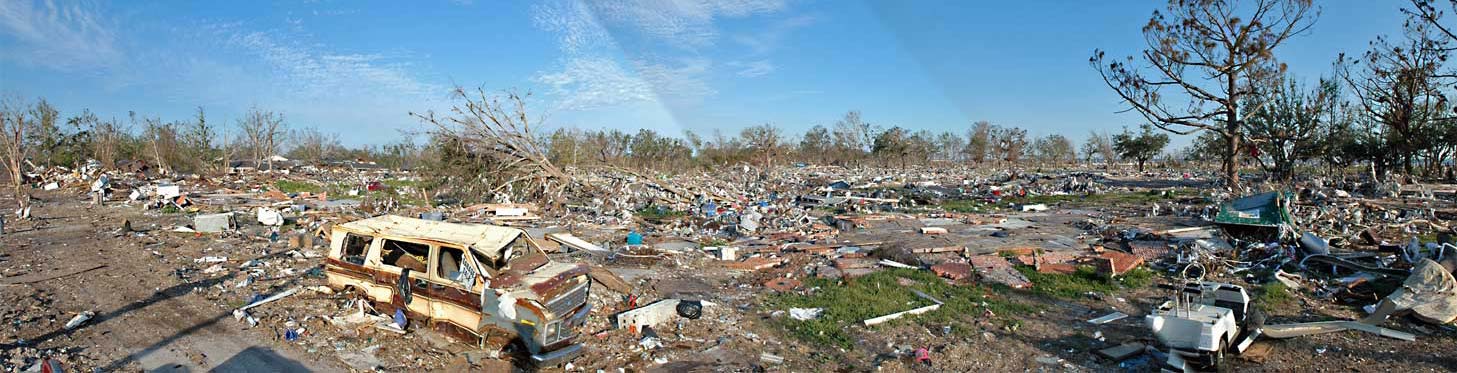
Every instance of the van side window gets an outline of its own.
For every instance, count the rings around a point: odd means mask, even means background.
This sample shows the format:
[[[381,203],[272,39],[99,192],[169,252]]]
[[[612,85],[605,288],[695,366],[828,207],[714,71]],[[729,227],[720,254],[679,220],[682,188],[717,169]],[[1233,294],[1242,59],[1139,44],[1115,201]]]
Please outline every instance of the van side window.
[[[473,283],[475,276],[474,271],[464,256],[464,250],[452,247],[442,246],[439,249],[439,261],[437,264],[437,271],[436,275],[441,278],[469,287]]]
[[[386,239],[383,243],[381,252],[381,256],[384,264],[423,273],[427,270],[427,261],[429,253],[429,245],[407,242],[390,240]]]
[[[352,233],[348,233],[344,239],[342,256],[342,260],[348,263],[359,265],[364,265],[365,257],[369,244],[373,239],[372,237],[359,235]]]

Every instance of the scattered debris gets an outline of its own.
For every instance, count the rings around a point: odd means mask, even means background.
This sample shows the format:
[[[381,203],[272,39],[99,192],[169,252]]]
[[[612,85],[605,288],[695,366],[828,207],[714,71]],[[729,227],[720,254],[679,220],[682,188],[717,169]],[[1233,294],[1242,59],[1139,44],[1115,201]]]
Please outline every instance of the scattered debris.
[[[1101,325],[1102,324],[1106,324],[1110,322],[1120,320],[1130,316],[1124,313],[1115,311],[1115,312],[1094,319],[1088,320],[1089,323]]]
[[[864,320],[863,323],[866,326],[874,326],[889,321],[894,320],[907,315],[916,315],[921,314],[939,309],[944,303],[921,292],[912,289],[913,293],[922,298],[933,302],[933,304],[926,306],[899,312]]]

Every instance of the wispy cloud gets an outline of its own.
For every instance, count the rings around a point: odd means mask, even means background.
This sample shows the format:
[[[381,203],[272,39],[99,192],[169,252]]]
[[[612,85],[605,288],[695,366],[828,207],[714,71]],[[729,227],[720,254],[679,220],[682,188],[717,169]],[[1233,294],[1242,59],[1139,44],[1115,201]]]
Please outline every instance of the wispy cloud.
[[[560,106],[565,109],[582,110],[633,102],[654,101],[656,97],[647,82],[632,76],[621,68],[616,62],[605,58],[586,57],[573,59],[568,62],[560,72],[543,74],[533,79],[549,87],[548,93],[561,97]]]
[[[416,79],[410,72],[408,62],[392,62],[380,54],[337,53],[316,47],[312,47],[261,31],[236,33],[228,39],[228,43],[262,59],[271,68],[293,93],[314,97],[347,92],[351,94],[374,94],[396,97],[424,97],[432,93],[442,92],[442,87]]]
[[[771,61],[765,60],[757,60],[759,61],[741,62],[736,61],[725,64],[731,67],[738,69],[735,74],[742,77],[760,77],[771,73],[775,71],[776,67]]]
[[[586,2],[593,13],[609,27],[621,27],[669,45],[686,48],[701,48],[713,45],[719,33],[715,21],[722,18],[738,18],[758,14],[777,12],[785,7],[783,0],[608,0]]]
[[[57,4],[53,1],[8,0],[0,2],[0,33],[13,39],[17,48],[0,53],[1,58],[12,58],[29,65],[44,66],[64,71],[75,71],[85,69],[115,67],[123,62],[124,53],[118,45],[114,24],[99,11],[86,4],[78,3]]]
[[[532,14],[533,23],[540,29],[558,34],[558,46],[566,53],[571,54],[590,51],[596,48],[610,47],[611,39],[590,8],[581,1],[566,0],[540,3],[533,7]]]
[[[811,15],[798,15],[773,22],[770,26],[752,33],[746,33],[733,36],[733,41],[747,48],[751,55],[760,56],[770,53],[778,49],[784,37],[795,30],[809,26],[816,22],[817,18]]]
[[[761,56],[754,61],[717,64],[709,57],[721,38],[720,20],[780,13],[786,8],[785,0],[557,0],[533,6],[533,20],[537,27],[556,34],[559,47],[564,52],[562,71],[541,72],[535,80],[551,87],[549,91],[568,108],[583,109],[639,101],[653,101],[670,104],[696,104],[717,93],[709,82],[716,68],[730,67],[732,73],[742,77],[755,77],[773,73],[776,65]],[[603,57],[624,53],[622,58]]]
[[[704,58],[685,58],[677,61],[662,61],[640,60],[634,61],[634,65],[642,79],[650,84],[654,89],[659,99],[673,103],[686,104],[698,104],[705,98],[717,93],[707,82],[707,76],[712,66],[711,60]]]

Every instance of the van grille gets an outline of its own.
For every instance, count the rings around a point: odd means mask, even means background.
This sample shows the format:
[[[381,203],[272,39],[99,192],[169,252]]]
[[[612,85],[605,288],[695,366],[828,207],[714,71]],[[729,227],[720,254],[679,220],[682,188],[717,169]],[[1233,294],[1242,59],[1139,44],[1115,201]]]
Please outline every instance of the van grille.
[[[569,312],[586,302],[588,291],[588,283],[584,283],[571,290],[551,301],[547,304],[547,308],[556,319],[561,319],[569,316]]]

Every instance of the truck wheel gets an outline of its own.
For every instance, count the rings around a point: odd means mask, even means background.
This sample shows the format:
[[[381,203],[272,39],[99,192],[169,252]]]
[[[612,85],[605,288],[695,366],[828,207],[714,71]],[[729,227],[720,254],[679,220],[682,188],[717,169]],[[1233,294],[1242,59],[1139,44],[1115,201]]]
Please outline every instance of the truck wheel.
[[[1226,351],[1230,349],[1232,343],[1227,339],[1223,339],[1220,344],[1221,348],[1213,353],[1211,360],[1212,360],[1211,369],[1217,372],[1224,373],[1231,372],[1232,370],[1229,363],[1226,358]]]
[[[699,301],[689,301],[685,300],[679,302],[676,307],[676,310],[679,315],[686,318],[694,320],[699,319],[702,315],[702,303]]]

